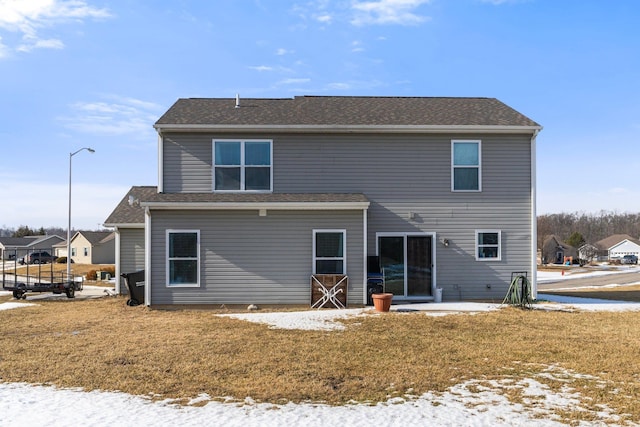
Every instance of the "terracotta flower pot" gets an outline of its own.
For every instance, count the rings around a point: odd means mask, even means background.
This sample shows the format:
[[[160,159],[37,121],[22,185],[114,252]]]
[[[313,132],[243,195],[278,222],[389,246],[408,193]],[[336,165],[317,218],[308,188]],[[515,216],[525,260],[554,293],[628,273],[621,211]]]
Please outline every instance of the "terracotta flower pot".
[[[381,312],[389,312],[392,300],[393,294],[391,293],[381,293],[377,294],[373,294],[371,295],[375,309],[376,311]]]

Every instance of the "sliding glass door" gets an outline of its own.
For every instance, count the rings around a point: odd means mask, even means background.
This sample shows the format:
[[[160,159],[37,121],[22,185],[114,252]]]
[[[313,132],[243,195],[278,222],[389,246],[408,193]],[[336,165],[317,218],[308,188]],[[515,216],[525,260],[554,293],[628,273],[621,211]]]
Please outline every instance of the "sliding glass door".
[[[381,266],[384,270],[385,282],[385,291],[404,297],[419,297],[432,296],[433,272],[433,259],[432,252],[433,236],[424,234],[386,234],[378,234],[378,250]]]

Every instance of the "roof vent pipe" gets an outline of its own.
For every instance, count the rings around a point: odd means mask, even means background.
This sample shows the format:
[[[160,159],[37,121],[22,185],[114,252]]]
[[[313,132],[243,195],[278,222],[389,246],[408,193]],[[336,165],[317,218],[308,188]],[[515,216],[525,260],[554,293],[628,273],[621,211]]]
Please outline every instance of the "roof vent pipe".
[[[236,94],[235,108],[240,108],[240,99],[239,94]]]

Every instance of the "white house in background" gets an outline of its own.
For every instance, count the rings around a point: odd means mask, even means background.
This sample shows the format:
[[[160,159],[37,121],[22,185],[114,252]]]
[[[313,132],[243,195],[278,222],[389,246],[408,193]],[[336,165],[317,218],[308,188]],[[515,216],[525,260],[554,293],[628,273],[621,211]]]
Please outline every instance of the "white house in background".
[[[75,263],[84,264],[115,264],[115,233],[111,231],[77,231],[71,239],[71,258]],[[58,256],[66,256],[67,249],[65,241],[56,248]]]
[[[622,258],[625,255],[634,255],[640,257],[640,241],[633,239],[626,239],[610,248],[609,249],[609,258],[612,259]]]
[[[578,258],[583,262],[590,262],[594,260],[599,260],[599,255],[600,249],[596,245],[587,243],[578,248]]]
[[[594,244],[602,251],[599,259],[603,260],[602,258],[610,260],[619,259],[626,255],[635,255],[640,257],[640,240],[632,238],[632,237],[626,234],[617,234],[608,237],[597,242]]]

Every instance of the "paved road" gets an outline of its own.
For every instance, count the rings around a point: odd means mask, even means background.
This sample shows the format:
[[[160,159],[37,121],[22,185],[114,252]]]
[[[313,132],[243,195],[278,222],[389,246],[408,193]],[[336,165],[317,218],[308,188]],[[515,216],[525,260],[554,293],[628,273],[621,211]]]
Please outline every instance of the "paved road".
[[[580,278],[580,274],[576,274],[576,278],[564,279],[554,282],[538,283],[538,291],[541,292],[548,290],[571,287],[603,286],[611,284],[627,284],[640,283],[640,272],[631,272],[629,273],[614,273],[605,275]]]

